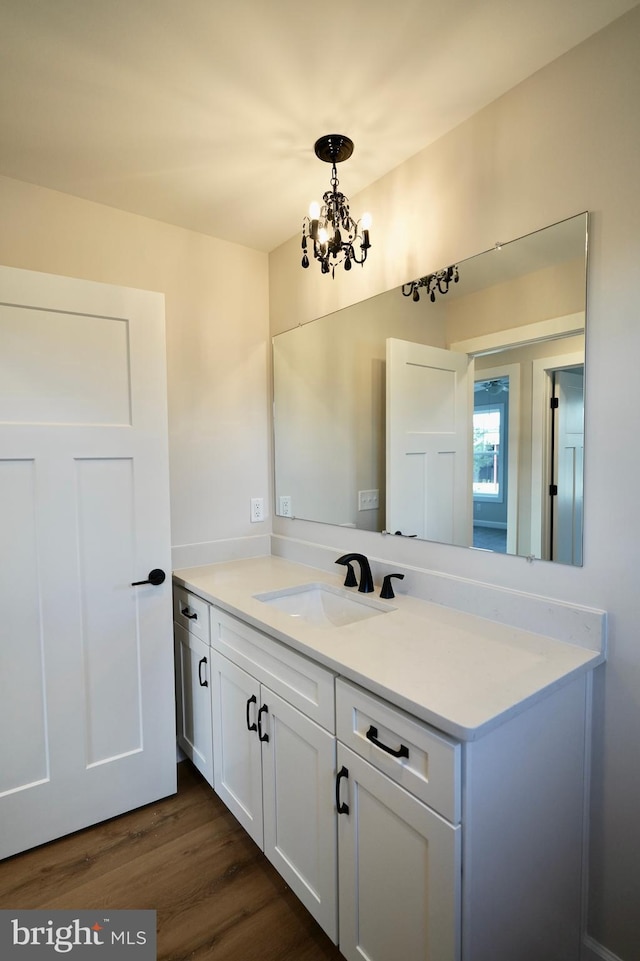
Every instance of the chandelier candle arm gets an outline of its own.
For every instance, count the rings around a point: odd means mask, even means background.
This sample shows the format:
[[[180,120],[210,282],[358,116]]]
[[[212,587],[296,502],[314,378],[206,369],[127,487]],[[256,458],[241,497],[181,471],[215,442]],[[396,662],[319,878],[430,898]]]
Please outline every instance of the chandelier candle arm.
[[[310,205],[308,216],[303,219],[301,245],[303,252],[301,264],[305,268],[309,267],[308,241],[312,242],[313,256],[321,264],[321,272],[335,277],[335,267],[342,263],[345,270],[350,270],[353,263],[364,264],[371,245],[369,232],[371,219],[366,213],[359,222],[351,217],[348,198],[339,191],[336,164],[349,158],[353,151],[353,142],[345,135],[331,134],[320,138],[314,145],[316,157],[332,165],[330,189],[324,193],[322,206],[315,202]]]

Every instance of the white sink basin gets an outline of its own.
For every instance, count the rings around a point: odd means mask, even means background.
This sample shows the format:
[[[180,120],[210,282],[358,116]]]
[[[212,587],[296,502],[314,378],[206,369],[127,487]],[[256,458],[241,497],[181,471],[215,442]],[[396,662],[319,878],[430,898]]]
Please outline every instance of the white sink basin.
[[[293,618],[297,618],[315,627],[331,627],[342,626],[393,611],[394,608],[373,598],[321,583],[312,583],[255,595],[256,599],[286,613]]]

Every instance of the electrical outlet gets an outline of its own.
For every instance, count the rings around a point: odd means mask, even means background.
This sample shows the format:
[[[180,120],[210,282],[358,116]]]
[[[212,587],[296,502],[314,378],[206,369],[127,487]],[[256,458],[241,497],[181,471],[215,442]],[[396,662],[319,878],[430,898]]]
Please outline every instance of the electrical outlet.
[[[265,518],[264,502],[264,498],[260,497],[251,498],[251,514],[250,519],[252,523],[262,522]]]
[[[291,495],[279,495],[279,516],[291,517],[293,516],[292,505],[292,500]]]
[[[358,492],[358,510],[361,511],[378,509],[379,505],[379,490],[365,490]]]

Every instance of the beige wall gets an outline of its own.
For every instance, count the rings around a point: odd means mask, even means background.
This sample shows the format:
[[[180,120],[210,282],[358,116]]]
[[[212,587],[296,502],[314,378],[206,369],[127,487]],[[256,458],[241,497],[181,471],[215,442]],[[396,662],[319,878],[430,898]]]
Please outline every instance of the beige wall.
[[[639,8],[544,69],[352,200],[355,210],[372,210],[374,222],[370,260],[363,268],[331,278],[300,268],[298,236],[270,255],[271,331],[277,332],[393,287],[412,277],[493,247],[496,240],[514,238],[587,209],[591,212],[587,344],[585,525],[584,568],[572,568],[430,544],[401,544],[364,531],[345,531],[276,518],[275,530],[340,548],[368,550],[371,555],[564,600],[609,610],[610,662],[596,679],[589,915],[589,933],[624,961],[640,959],[640,925],[636,906],[640,903],[640,766],[636,756],[640,731],[640,647],[639,630],[640,446],[637,442],[640,395],[637,367],[640,354],[640,195],[637,166],[640,153],[640,12]],[[348,194],[348,168],[341,181]]]
[[[445,311],[441,304],[430,305],[432,310],[422,311],[395,290],[324,317],[321,323],[303,325],[283,332],[274,339],[275,417],[276,452],[275,457],[276,497],[285,494],[292,498],[292,515],[316,521],[328,521],[370,530],[381,530],[385,525],[384,514],[385,492],[384,476],[385,452],[385,387],[384,368],[387,338],[391,330],[396,338],[445,347]],[[358,490],[379,490],[380,510],[358,510]]]
[[[165,224],[13,180],[0,177],[0,264],[163,292],[165,296],[169,403],[172,545],[208,544],[219,539],[249,536],[264,532],[270,524],[249,524],[250,497],[263,495],[269,504],[267,392],[268,373],[267,258],[264,254]]]
[[[509,328],[513,328],[584,311],[585,305],[585,265],[583,256],[581,259],[530,273],[524,276],[466,296],[460,296],[450,301],[444,300],[447,307],[447,342],[453,343]]]

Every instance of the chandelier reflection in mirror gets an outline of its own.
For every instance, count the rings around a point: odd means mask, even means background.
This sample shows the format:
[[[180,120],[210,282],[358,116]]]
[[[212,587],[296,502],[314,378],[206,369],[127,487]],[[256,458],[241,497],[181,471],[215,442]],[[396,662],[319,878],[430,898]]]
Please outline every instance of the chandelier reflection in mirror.
[[[303,251],[301,264],[303,268],[309,267],[309,251],[311,246],[314,258],[320,262],[322,273],[335,276],[335,268],[342,263],[346,271],[350,270],[353,263],[362,265],[366,260],[370,244],[369,230],[371,219],[367,213],[358,221],[354,220],[350,213],[348,198],[338,190],[336,164],[348,159],[352,154],[354,146],[352,141],[344,135],[330,134],[318,139],[313,147],[318,158],[332,165],[330,189],[324,193],[322,206],[316,203],[311,204],[309,214],[303,221],[301,246]]]
[[[420,299],[419,288],[425,287],[426,291],[430,298],[431,302],[436,302],[436,291],[442,295],[447,294],[451,282],[458,283],[459,279],[459,274],[458,265],[454,264],[439,271],[424,276],[418,279],[402,285],[402,294],[407,297],[411,295],[414,302],[418,302]]]

